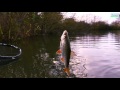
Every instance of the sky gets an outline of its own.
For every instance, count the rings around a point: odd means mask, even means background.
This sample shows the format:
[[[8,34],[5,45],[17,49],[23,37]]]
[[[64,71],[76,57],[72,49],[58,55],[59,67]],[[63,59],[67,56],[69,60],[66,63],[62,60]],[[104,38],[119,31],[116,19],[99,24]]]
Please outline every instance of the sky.
[[[94,20],[99,21],[104,21],[108,23],[109,24],[110,24],[114,21],[119,20],[117,19],[120,14],[120,12],[63,12],[65,18],[66,17],[73,17],[78,21],[79,21],[83,20],[84,22],[84,20],[88,22],[90,22]],[[94,16],[96,16],[96,19],[94,19]]]

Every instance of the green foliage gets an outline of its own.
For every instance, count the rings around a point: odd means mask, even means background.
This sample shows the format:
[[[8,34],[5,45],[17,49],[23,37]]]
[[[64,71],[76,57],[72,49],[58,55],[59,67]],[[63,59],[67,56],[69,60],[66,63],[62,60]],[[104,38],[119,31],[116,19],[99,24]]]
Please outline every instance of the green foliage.
[[[75,18],[66,18],[63,22],[63,28],[68,30],[69,31],[77,29],[76,28],[77,23],[76,25],[77,22],[73,19]]]
[[[120,22],[118,21],[114,21],[116,22],[111,23],[110,28],[113,30],[117,30],[115,29],[120,30]]]
[[[110,25],[102,21],[92,22],[93,23],[88,23],[84,21],[77,21],[73,18],[65,18],[64,20],[62,13],[60,12],[41,12],[38,16],[38,12],[0,12],[0,41],[3,40],[10,40],[15,41],[20,39],[23,38],[36,35],[43,34],[61,34],[65,29],[68,30],[69,34],[80,34],[93,33],[97,33],[106,31],[111,30],[120,30],[120,22],[116,21],[117,22],[114,22]]]
[[[37,30],[41,30],[37,27],[39,27],[39,23],[37,22],[39,19],[39,17],[36,12],[1,12],[0,15],[0,27],[1,25],[0,29],[0,33],[1,31],[0,35],[4,35],[2,37],[3,40],[16,40],[22,38],[27,37],[31,35],[36,35]]]
[[[61,13],[59,12],[42,12],[40,16],[41,16],[42,23],[41,24],[41,33],[45,34],[48,33],[55,33],[57,31],[61,30],[62,27],[61,26],[63,17]]]

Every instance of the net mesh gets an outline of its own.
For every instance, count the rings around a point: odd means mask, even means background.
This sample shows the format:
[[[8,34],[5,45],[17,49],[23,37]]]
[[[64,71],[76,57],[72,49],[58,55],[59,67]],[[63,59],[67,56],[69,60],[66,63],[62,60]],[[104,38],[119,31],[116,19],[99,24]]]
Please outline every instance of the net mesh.
[[[3,56],[14,56],[19,53],[19,50],[9,46],[0,45],[0,55]]]
[[[17,59],[18,59],[22,52],[21,49],[16,46],[2,43],[0,43],[0,65],[4,65],[16,60]]]

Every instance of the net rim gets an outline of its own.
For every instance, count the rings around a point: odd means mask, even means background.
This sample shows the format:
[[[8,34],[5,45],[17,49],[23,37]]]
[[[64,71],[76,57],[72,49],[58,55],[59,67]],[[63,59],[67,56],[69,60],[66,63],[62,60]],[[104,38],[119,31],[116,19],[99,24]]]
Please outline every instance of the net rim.
[[[0,59],[15,59],[19,58],[22,53],[22,52],[21,48],[18,47],[14,45],[4,43],[0,43],[1,46],[5,46],[12,47],[18,50],[19,52],[19,53],[13,56],[4,56],[0,55]]]

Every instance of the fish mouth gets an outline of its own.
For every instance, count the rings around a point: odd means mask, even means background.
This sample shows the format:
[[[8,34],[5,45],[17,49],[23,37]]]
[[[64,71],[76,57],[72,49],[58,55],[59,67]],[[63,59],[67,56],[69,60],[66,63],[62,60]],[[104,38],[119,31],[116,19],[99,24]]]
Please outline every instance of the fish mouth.
[[[68,33],[66,29],[63,34],[66,35],[68,35],[66,34]]]

